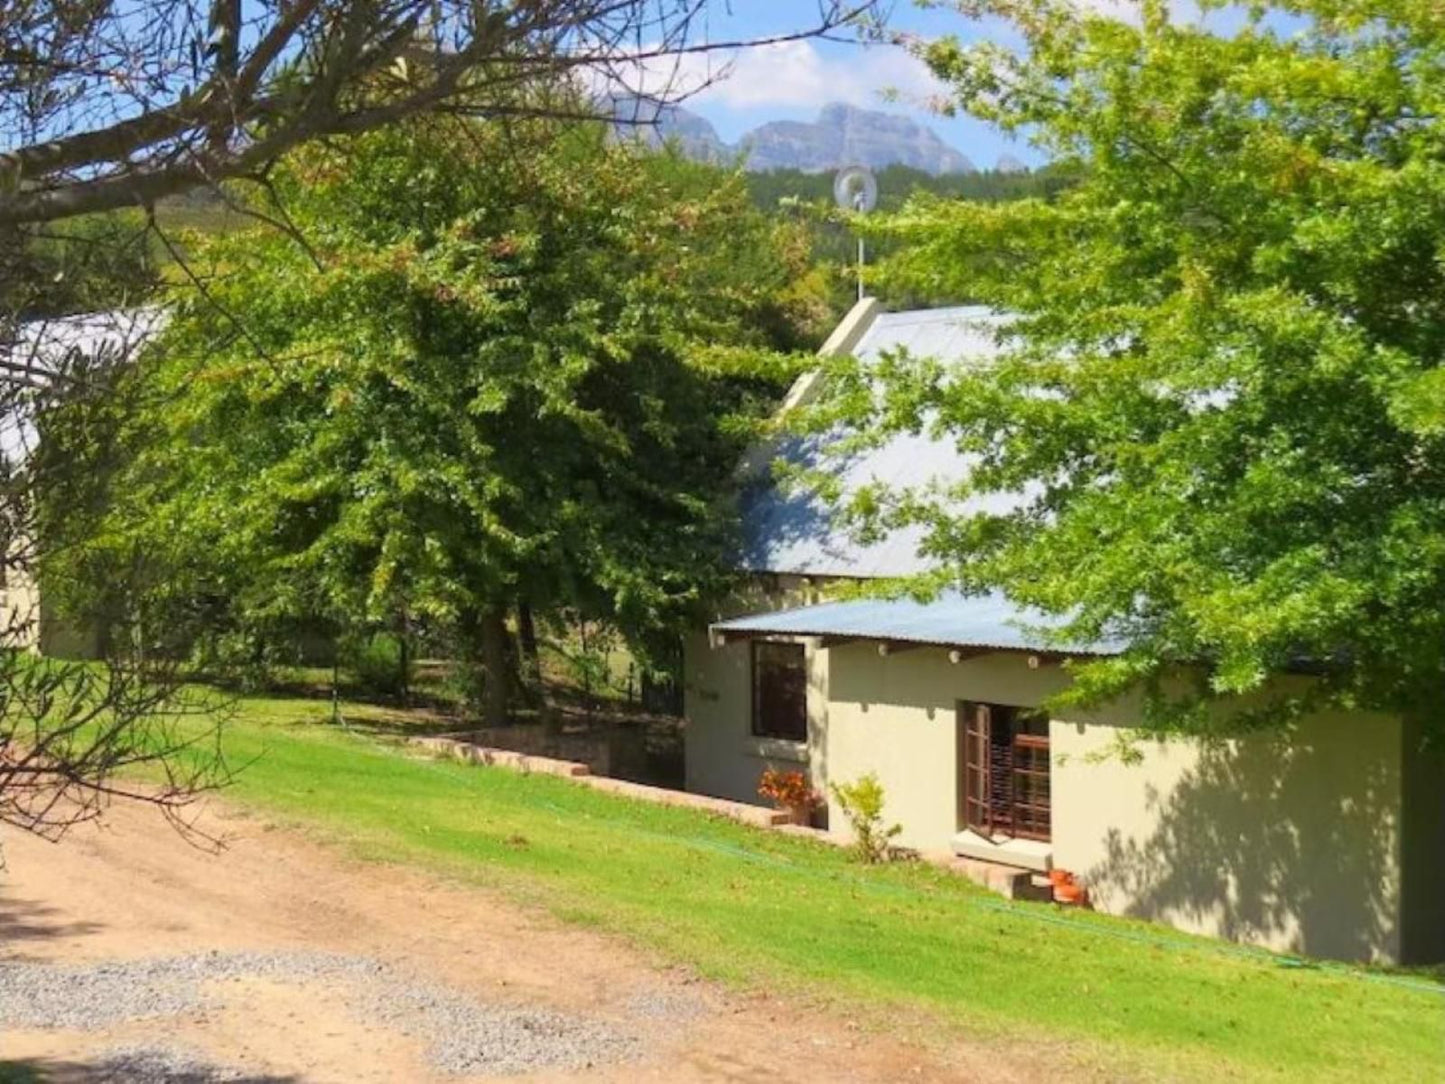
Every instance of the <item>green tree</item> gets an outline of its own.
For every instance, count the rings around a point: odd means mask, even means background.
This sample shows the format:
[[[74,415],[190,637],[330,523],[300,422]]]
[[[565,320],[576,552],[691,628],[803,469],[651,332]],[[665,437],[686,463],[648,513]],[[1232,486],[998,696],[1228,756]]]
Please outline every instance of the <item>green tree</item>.
[[[1164,0],[1140,3],[1136,23],[1100,17],[1071,4],[983,0],[958,5],[969,16],[1003,18],[1023,36],[1022,49],[944,39],[922,48],[924,59],[953,89],[958,109],[1030,137],[1080,180],[1053,198],[991,204],[920,198],[878,228],[902,247],[888,269],[893,281],[983,301],[1020,314],[998,363],[961,373],[901,360],[881,397],[866,381],[839,379],[842,413],[892,429],[936,423],[980,462],[968,483],[950,494],[863,500],[853,510],[867,518],[923,521],[952,562],[945,578],[971,588],[1002,587],[1015,599],[1065,617],[1072,636],[1123,635],[1132,646],[1121,657],[1081,667],[1072,698],[1094,701],[1142,684],[1152,695],[1154,726],[1200,733],[1266,724],[1322,702],[1433,714],[1445,681],[1445,276],[1445,21],[1437,4],[1319,0],[1253,5],[1234,31],[1173,19]],[[1321,677],[1306,694],[1270,695],[1270,675],[1304,665]],[[1015,510],[971,515],[962,501],[978,493],[1018,493]],[[1192,674],[1186,692],[1162,679]]]
[[[834,173],[807,173],[793,168],[748,173],[748,189],[757,207],[792,223],[810,245],[814,263],[807,285],[811,294],[825,299],[832,318],[819,342],[856,300],[856,234],[854,225],[836,208],[833,193]],[[1027,172],[980,171],[936,176],[896,163],[875,171],[879,192],[878,213],[898,212],[911,196],[926,194],[947,198],[991,202],[1033,198],[1047,200],[1073,183],[1070,170],[1051,165]],[[924,279],[903,280],[868,276],[867,289],[887,306],[901,308],[960,301]],[[897,252],[901,242],[883,233],[872,232],[868,257],[869,266]]]
[[[160,265],[143,217],[130,211],[82,217],[26,234],[9,234],[0,255],[0,313],[25,321],[77,313],[88,313],[143,305],[160,285]]]
[[[203,292],[182,294],[163,342],[134,370],[123,465],[107,488],[112,506],[65,557],[79,607],[100,583],[121,584],[156,638],[225,626],[208,607],[253,630],[317,617],[351,630],[428,619],[459,629],[482,667],[488,721],[506,712],[507,612],[521,598],[540,611],[562,608],[611,622],[645,647],[649,633],[677,624],[720,579],[731,535],[726,496],[737,455],[795,366],[752,329],[787,324],[776,303],[792,272],[770,222],[750,209],[740,177],[606,145],[599,125],[531,128],[420,122],[292,156],[276,183],[297,232],[247,231],[202,243],[193,262],[211,268]]]

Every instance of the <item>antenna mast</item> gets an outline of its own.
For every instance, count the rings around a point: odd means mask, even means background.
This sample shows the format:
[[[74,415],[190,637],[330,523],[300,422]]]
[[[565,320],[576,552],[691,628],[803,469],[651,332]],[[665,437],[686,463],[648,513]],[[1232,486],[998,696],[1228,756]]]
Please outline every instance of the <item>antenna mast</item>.
[[[834,191],[835,201],[839,207],[857,214],[865,214],[876,206],[878,190],[875,176],[866,168],[855,166],[843,169],[835,176]],[[864,296],[865,241],[861,233],[857,239],[857,298],[861,301]]]

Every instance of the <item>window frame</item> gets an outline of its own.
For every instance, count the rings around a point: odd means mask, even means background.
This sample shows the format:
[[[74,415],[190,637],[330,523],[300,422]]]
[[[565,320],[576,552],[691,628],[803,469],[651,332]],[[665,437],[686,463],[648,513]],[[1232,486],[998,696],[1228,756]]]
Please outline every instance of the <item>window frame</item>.
[[[961,827],[990,839],[1000,837],[1052,842],[1051,752],[1048,733],[1030,732],[1029,724],[1041,720],[1046,728],[1048,720],[1038,709],[978,701],[959,700],[957,706],[961,747],[958,760]],[[1037,791],[1042,780],[1042,799]]]
[[[808,741],[809,726],[807,698],[808,682],[806,645],[792,641],[755,639],[750,641],[749,664],[750,708],[750,733],[753,738],[771,741],[780,741],[804,744]],[[760,649],[766,650],[778,648],[794,649],[798,656],[798,676],[802,685],[799,698],[800,715],[798,732],[764,729],[762,674],[759,659]]]

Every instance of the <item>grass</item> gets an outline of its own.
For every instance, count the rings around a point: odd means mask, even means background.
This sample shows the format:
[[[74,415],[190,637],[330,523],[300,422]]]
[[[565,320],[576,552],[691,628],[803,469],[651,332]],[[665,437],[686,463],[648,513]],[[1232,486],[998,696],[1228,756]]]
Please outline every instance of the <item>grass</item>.
[[[1445,1045],[1445,988],[1426,977],[1330,965],[1308,966],[1139,923],[1040,905],[1007,903],[955,876],[913,862],[864,870],[835,848],[737,825],[702,814],[615,798],[560,779],[416,758],[367,738],[322,725],[328,709],[314,700],[246,699],[225,740],[231,756],[249,762],[231,793],[232,800],[268,811],[371,858],[420,864],[492,887],[563,919],[607,931],[715,978],[874,1010],[873,1018],[901,1006],[966,1035],[1004,1043],[1049,1041],[1106,1075],[1183,1078],[1437,1080]]]

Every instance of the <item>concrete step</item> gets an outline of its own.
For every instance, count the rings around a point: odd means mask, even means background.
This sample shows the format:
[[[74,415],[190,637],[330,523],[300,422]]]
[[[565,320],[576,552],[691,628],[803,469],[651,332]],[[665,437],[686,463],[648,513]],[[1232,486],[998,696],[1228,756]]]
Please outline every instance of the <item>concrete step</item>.
[[[947,864],[947,868],[1006,898],[1037,901],[1046,901],[1052,899],[1052,888],[1046,877],[1040,877],[1032,871],[985,861],[955,856]]]

